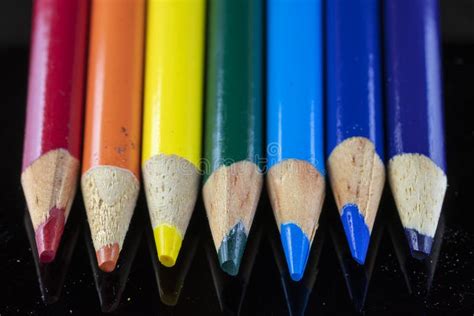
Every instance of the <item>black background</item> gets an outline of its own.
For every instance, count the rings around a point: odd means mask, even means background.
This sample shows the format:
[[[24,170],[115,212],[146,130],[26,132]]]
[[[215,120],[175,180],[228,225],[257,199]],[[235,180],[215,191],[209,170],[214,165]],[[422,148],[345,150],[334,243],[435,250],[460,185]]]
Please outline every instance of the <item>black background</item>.
[[[81,196],[77,196],[56,264],[48,266],[37,266],[31,246],[31,229],[20,185],[20,175],[27,79],[31,0],[0,0],[0,202],[0,315],[23,314],[51,314],[58,315],[75,314],[92,315],[114,310],[116,314],[147,315],[151,314],[178,315],[202,313],[208,315],[238,313],[249,315],[285,315],[291,311],[296,315],[302,313],[306,306],[306,313],[312,315],[352,314],[361,311],[368,315],[393,314],[423,315],[428,314],[445,314],[474,315],[474,216],[473,203],[474,125],[474,0],[446,0],[442,2],[443,62],[445,85],[446,130],[449,186],[432,256],[421,263],[410,258],[400,224],[388,188],[384,194],[376,221],[366,267],[357,267],[352,262],[330,194],[327,199],[304,279],[299,284],[289,281],[278,237],[266,194],[263,194],[239,276],[233,279],[224,275],[217,267],[216,257],[201,201],[199,201],[176,268],[167,269],[157,265],[146,207],[142,194],[126,240],[117,271],[107,276],[97,271]]]

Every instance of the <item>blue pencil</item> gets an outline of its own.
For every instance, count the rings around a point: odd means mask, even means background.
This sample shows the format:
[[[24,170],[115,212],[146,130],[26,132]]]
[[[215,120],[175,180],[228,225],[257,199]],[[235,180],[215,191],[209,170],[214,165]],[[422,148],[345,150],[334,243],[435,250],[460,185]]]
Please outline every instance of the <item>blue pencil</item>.
[[[438,0],[413,1],[409,0],[386,0],[385,5],[385,28],[387,91],[388,112],[387,110],[389,160],[388,171],[389,181],[412,254],[416,258],[422,258],[430,253],[446,190],[447,184],[444,142],[444,133],[440,55],[439,15]]]
[[[353,258],[360,264],[364,264],[372,230],[385,180],[382,122],[381,63],[380,22],[380,0],[332,0],[327,2],[327,33],[326,37],[327,57],[327,159],[328,173],[335,199]]]
[[[325,192],[323,144],[323,121],[322,106],[323,102],[322,79],[322,35],[321,0],[292,1],[284,0],[269,0],[268,5],[268,43],[267,76],[268,80],[267,139],[268,174],[267,181],[270,198],[279,230],[291,278],[296,281],[302,278],[318,223]]]

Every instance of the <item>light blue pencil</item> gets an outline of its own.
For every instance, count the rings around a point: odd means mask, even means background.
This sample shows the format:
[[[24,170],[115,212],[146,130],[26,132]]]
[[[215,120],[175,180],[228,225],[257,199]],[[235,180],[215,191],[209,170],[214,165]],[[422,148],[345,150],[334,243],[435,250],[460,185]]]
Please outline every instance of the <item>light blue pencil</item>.
[[[322,30],[321,9],[322,5],[320,0],[295,1],[281,0],[269,0],[268,5],[268,46],[267,74],[268,82],[267,139],[268,175],[267,179],[269,194],[279,231],[291,278],[297,282],[303,276],[311,245],[317,228],[325,193],[323,146],[323,117],[322,108],[323,100],[322,77]]]

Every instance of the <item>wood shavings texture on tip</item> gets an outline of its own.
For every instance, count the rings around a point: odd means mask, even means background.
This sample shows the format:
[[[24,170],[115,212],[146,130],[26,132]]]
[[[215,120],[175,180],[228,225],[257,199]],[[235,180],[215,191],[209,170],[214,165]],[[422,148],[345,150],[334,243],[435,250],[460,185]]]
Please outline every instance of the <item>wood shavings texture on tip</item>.
[[[193,212],[198,192],[200,175],[198,171],[190,161],[175,155],[170,155],[160,154],[152,157],[145,162],[143,169],[144,184],[149,212],[153,229],[162,224],[174,225],[180,232],[183,238],[186,230]]]
[[[90,169],[82,176],[81,184],[88,220],[95,249],[97,250],[107,245],[118,243],[121,250],[127,232],[130,221],[134,211],[139,191],[139,182],[131,171],[117,167],[107,166],[98,166]]]
[[[388,171],[389,181],[402,224],[406,228],[414,229],[420,233],[434,238],[447,186],[447,178],[443,170],[436,165],[433,161],[424,155],[416,154],[402,154],[394,157],[389,161]]]
[[[325,181],[323,176],[309,163],[305,161],[292,159],[288,159],[278,163],[271,168],[267,176],[268,191],[278,228],[285,223],[293,223],[298,225],[303,231],[311,242],[317,229],[322,206],[325,194]]]
[[[204,202],[215,246],[219,249],[222,241],[226,235],[237,223],[241,222],[244,226],[247,237],[251,226],[260,196],[263,180],[263,176],[256,164],[249,161],[240,161],[227,166],[222,166],[215,170],[207,180],[203,189],[203,194]]]
[[[331,185],[339,212],[341,213],[344,205],[349,204],[356,204],[364,218],[371,233],[377,212],[385,181],[385,170],[383,162],[376,152],[374,144],[369,139],[362,137],[352,137],[339,144],[332,152],[328,160],[328,172]]]
[[[22,185],[33,226],[35,230],[43,223],[47,220],[50,210],[54,207],[61,209],[65,209],[65,217],[67,220],[74,198],[77,185],[77,178],[79,170],[79,161],[75,158],[65,149],[56,149],[48,152],[36,160],[22,172],[21,179]]]

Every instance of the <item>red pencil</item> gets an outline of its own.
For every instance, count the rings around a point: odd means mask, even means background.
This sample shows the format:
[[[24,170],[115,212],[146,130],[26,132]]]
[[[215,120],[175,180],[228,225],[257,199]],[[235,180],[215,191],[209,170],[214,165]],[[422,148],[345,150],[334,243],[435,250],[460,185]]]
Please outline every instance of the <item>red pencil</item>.
[[[75,194],[79,168],[82,132],[83,98],[87,26],[89,10],[89,0],[35,0],[33,11],[29,82],[26,125],[21,181],[34,229],[38,253],[41,262],[49,262],[54,260],[73,199]]]

